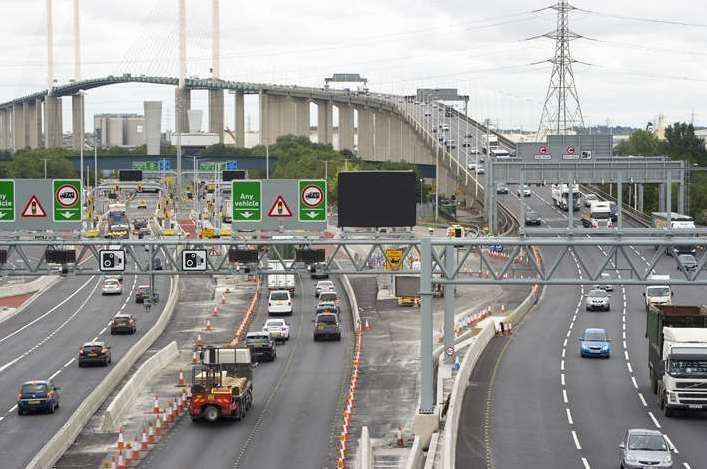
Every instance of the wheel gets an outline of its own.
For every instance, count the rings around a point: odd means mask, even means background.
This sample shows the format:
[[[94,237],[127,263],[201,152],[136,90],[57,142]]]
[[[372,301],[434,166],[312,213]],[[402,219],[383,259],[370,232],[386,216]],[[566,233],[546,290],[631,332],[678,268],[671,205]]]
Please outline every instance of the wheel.
[[[202,415],[204,419],[208,422],[212,423],[218,420],[219,414],[219,410],[217,407],[213,406],[206,406],[202,411]]]
[[[674,416],[675,410],[671,408],[666,404],[665,403],[664,411],[664,415],[669,418]]]
[[[78,363],[78,367],[83,367],[84,364],[80,361]]]
[[[115,335],[115,333],[112,329],[110,332],[110,335]]]
[[[17,412],[19,416],[20,416],[24,415],[24,411],[18,406]]]
[[[653,369],[650,369],[650,373],[651,389],[653,393],[653,394],[657,394],[658,388],[658,380]]]
[[[338,334],[336,338],[337,341],[340,341],[341,339],[341,334]]]

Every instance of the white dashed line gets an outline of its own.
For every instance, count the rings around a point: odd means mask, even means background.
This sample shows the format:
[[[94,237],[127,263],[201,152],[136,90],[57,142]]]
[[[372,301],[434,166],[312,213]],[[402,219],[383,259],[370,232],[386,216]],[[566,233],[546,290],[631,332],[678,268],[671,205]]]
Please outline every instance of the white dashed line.
[[[646,407],[648,406],[646,401],[641,392],[638,393],[639,398],[641,401],[643,406]]]
[[[561,373],[561,383],[564,388],[565,385],[565,374],[563,373]]]
[[[565,358],[566,353],[566,349],[564,347],[562,350],[562,358]]]
[[[676,454],[679,454],[679,452],[677,448],[670,439],[667,434],[664,434],[664,436],[671,448]]]
[[[563,400],[566,405],[568,402],[568,398],[567,393],[565,389],[562,390],[563,396]]]
[[[656,427],[656,428],[660,429],[661,427],[660,423],[658,421],[652,412],[649,411],[648,414],[652,420]]]
[[[563,342],[563,347],[566,347],[567,345],[567,338],[565,338]]]
[[[573,439],[577,450],[581,450],[582,448],[579,441],[576,431],[572,430],[571,433]]]
[[[66,368],[70,366],[75,360],[75,356],[74,358],[71,358],[64,366],[64,368]]]
[[[581,459],[585,469],[590,469],[590,466],[588,460],[584,457],[581,458]]]
[[[625,360],[628,361],[629,361],[629,356],[627,350],[624,350]]]
[[[626,362],[629,373],[633,373],[632,367],[630,362]]]
[[[8,410],[8,413],[12,413],[13,412],[17,409],[18,405],[17,404],[15,405]]]
[[[684,462],[683,465],[685,469],[692,469],[690,465],[688,463]]]
[[[638,386],[634,376],[631,376],[631,379],[635,389],[638,389]]]
[[[99,335],[100,335],[104,334],[107,329],[105,326],[99,333]]]
[[[5,416],[0,416],[0,423],[3,419],[4,421]]]
[[[52,380],[62,372],[62,370],[60,369],[58,370],[47,379]]]
[[[571,412],[569,408],[566,408],[566,412],[567,418],[569,425],[573,425],[573,420],[571,414]]]
[[[563,360],[561,360],[561,371],[564,371],[565,367],[565,361]]]
[[[625,349],[629,348],[627,346],[626,340],[623,340],[623,348]]]

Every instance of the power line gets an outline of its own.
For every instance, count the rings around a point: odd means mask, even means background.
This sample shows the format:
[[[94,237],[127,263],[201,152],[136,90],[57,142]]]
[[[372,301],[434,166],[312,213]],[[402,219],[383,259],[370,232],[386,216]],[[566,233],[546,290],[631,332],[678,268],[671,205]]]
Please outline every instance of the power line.
[[[618,19],[626,20],[659,24],[673,25],[686,27],[707,28],[707,24],[703,23],[696,23],[673,20],[666,20],[654,18],[639,17],[609,13],[577,8],[575,8],[579,11],[593,15]]]

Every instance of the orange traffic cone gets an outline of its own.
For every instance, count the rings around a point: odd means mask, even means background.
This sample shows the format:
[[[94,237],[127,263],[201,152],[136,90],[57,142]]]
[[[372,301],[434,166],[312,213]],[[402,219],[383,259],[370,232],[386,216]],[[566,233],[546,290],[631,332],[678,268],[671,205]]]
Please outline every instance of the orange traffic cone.
[[[135,437],[128,456],[126,462],[129,466],[133,460],[134,461],[141,459],[140,456],[140,448],[137,437]]]
[[[162,431],[162,417],[158,415],[156,419],[155,426],[155,435],[158,439],[161,435]]]
[[[117,469],[127,469],[127,468],[124,456],[122,450],[120,450],[118,456]]]
[[[206,322],[206,331],[212,331],[213,329],[210,319],[207,319]]]
[[[152,422],[149,422],[148,424],[147,441],[149,445],[151,445],[155,444],[157,440]]]
[[[194,343],[195,348],[199,348],[203,347],[203,340],[201,336],[201,334],[197,334],[197,337]]]
[[[158,396],[156,395],[154,396],[152,412],[154,414],[159,414],[161,413],[159,405]]]
[[[218,315],[218,307],[214,307],[212,311],[212,315],[213,317],[217,317]]]
[[[192,357],[192,364],[198,364],[199,359],[196,351],[194,351]]]
[[[142,438],[140,444],[140,449],[143,451],[147,451],[149,448],[149,444],[147,434],[144,428],[143,429],[142,434]]]
[[[183,370],[181,369],[180,368],[178,378],[178,382],[177,386],[182,387],[186,386]]]
[[[118,450],[121,450],[125,448],[124,435],[122,425],[119,429],[118,439],[117,444],[116,446]]]

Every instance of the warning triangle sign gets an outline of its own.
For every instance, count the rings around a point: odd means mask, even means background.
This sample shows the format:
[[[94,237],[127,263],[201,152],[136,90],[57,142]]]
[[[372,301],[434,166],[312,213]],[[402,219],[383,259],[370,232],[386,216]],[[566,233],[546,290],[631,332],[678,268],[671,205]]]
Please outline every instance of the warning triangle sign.
[[[268,214],[269,217],[292,217],[292,212],[288,206],[282,195],[278,195],[273,205],[269,211]]]
[[[21,214],[22,217],[31,218],[40,218],[47,217],[47,213],[42,206],[40,201],[34,193],[28,200]]]

